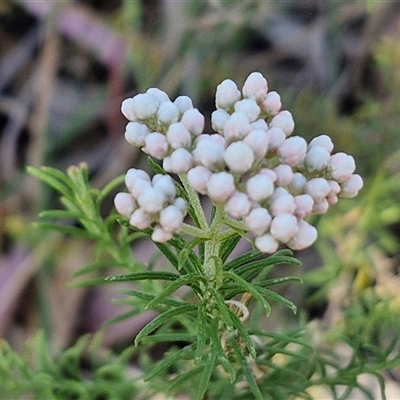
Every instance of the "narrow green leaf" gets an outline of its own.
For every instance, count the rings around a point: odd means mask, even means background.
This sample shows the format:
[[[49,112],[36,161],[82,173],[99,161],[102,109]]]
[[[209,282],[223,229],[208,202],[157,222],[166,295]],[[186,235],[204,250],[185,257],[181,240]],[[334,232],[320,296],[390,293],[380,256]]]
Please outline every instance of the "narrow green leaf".
[[[292,282],[303,283],[303,281],[300,277],[292,276],[287,276],[289,277],[276,278],[260,281],[257,282],[257,285],[261,287],[266,287],[273,286],[289,282]]]
[[[244,341],[251,357],[254,359],[256,358],[256,350],[253,341],[250,336],[248,332],[243,325],[243,324],[236,315],[232,312],[231,313],[231,317],[234,326]]]
[[[213,372],[215,366],[216,360],[216,354],[212,351],[203,362],[204,362],[203,366],[204,366],[200,380],[198,383],[196,396],[195,399],[197,400],[201,400],[203,399],[208,387],[212,372]]]
[[[90,239],[94,239],[95,235],[85,230],[76,227],[57,224],[55,223],[42,222],[40,221],[36,223],[35,222],[35,226],[40,229],[47,230],[52,230],[59,231],[66,234],[74,236],[79,237]]]
[[[149,344],[164,342],[192,342],[190,343],[196,342],[196,336],[188,333],[178,332],[180,333],[167,333],[155,334],[148,336],[147,336],[142,339],[142,343]]]
[[[128,319],[140,313],[140,310],[138,309],[134,309],[120,314],[108,320],[104,323],[104,327],[107,327],[114,324]]]
[[[252,250],[250,251],[245,253],[237,257],[229,262],[225,264],[224,269],[227,270],[231,270],[251,261],[261,256],[263,254],[258,250]]]
[[[174,316],[180,315],[191,312],[196,311],[197,307],[193,305],[187,305],[185,304],[164,312],[159,315],[146,325],[138,334],[135,339],[134,344],[136,345],[140,342],[142,338],[148,335],[155,330],[161,325],[166,322],[171,320]]]
[[[70,219],[79,220],[79,219],[82,215],[83,214],[67,210],[59,210],[53,209],[55,210],[45,210],[40,212],[39,214],[39,218],[46,219]]]
[[[282,304],[292,310],[295,315],[297,311],[297,308],[295,304],[289,300],[285,298],[279,294],[271,290],[267,289],[255,284],[254,287],[262,294],[266,297],[267,297],[281,304]]]
[[[179,275],[164,271],[147,271],[141,272],[131,274],[121,275],[114,275],[108,276],[104,278],[107,282],[125,282],[129,281],[148,280],[165,280],[174,281],[178,279]]]
[[[208,323],[207,316],[205,312],[204,307],[199,306],[197,316],[197,338],[196,342],[197,344],[195,356],[194,360],[195,364],[196,364],[202,361],[205,347],[206,345],[206,340],[208,336],[207,332],[208,330]]]
[[[178,258],[178,262],[181,270],[185,264],[186,264],[188,259],[189,259],[193,252],[193,249],[200,244],[206,242],[207,240],[208,239],[200,238],[196,238],[188,242],[187,242],[185,246],[180,250]]]
[[[121,293],[129,295],[134,296],[140,299],[148,302],[155,298],[155,295],[142,292],[131,289],[121,289],[120,291]],[[188,305],[190,304],[186,302],[181,300],[172,299],[166,298],[168,299],[164,299],[161,303],[167,306],[172,307],[178,307],[184,305]]]
[[[241,235],[237,234],[226,240],[221,243],[220,252],[220,258],[224,263],[228,257],[236,247],[241,238]]]
[[[111,267],[119,266],[120,267],[124,267],[126,263],[120,263],[116,261],[112,260],[104,260],[102,261],[98,261],[78,270],[78,271],[74,272],[73,275],[75,277],[88,273],[106,268]]]

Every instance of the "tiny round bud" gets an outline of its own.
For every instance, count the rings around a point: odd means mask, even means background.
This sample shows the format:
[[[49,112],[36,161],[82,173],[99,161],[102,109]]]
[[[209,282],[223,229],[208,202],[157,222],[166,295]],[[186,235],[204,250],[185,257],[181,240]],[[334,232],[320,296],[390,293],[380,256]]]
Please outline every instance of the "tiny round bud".
[[[148,133],[149,133],[148,128],[144,124],[136,122],[129,122],[126,127],[125,136],[126,141],[136,147],[141,147],[145,145],[145,138]]]
[[[293,171],[291,167],[289,165],[285,164],[279,164],[278,166],[273,169],[276,173],[277,178],[275,183],[279,186],[285,186],[290,184],[293,179]]]
[[[264,234],[268,229],[270,225],[272,218],[268,211],[264,208],[260,207],[256,207],[243,219],[246,225],[250,232],[257,236]]]
[[[126,217],[130,217],[137,207],[135,200],[132,195],[128,193],[124,193],[120,192],[121,193],[117,193],[114,199],[114,204],[117,211],[121,215]]]
[[[144,120],[156,117],[156,115],[159,104],[159,102],[156,98],[151,95],[147,93],[141,93],[134,96],[132,100],[132,108],[135,115],[139,120]]]
[[[166,138],[169,145],[174,149],[182,147],[187,148],[191,145],[192,141],[192,137],[188,129],[180,122],[176,123],[172,123],[169,127],[166,133]]]
[[[144,181],[148,183],[148,186],[150,186],[150,176],[143,170],[132,168],[127,171],[127,172],[125,176],[125,184],[129,191],[133,192],[132,191],[136,181]]]
[[[284,132],[281,128],[277,127],[270,127],[267,132],[269,140],[268,152],[269,151],[275,152],[285,141],[286,137],[286,136]]]
[[[181,212],[184,217],[187,213],[187,202],[183,198],[179,197],[175,199],[172,204],[173,205],[178,208]]]
[[[293,214],[283,213],[276,216],[273,219],[271,223],[270,230],[271,235],[277,240],[283,243],[287,243],[297,234],[298,230],[298,223],[297,219]]]
[[[230,144],[225,151],[223,157],[226,164],[232,172],[244,173],[248,171],[252,167],[254,160],[254,154],[251,148],[245,143],[241,141],[237,141]]]
[[[340,152],[331,156],[328,165],[329,176],[340,183],[348,179],[353,173],[355,169],[355,162],[353,157],[344,153]]]
[[[251,99],[244,99],[235,103],[234,108],[235,111],[244,113],[247,117],[249,121],[249,122],[253,122],[257,120],[259,116],[260,112],[260,108],[257,104],[255,100]]]
[[[161,210],[159,220],[160,225],[165,231],[170,232],[179,232],[183,221],[183,215],[180,209],[173,205],[171,205]]]
[[[147,94],[151,96],[159,102],[160,104],[164,102],[169,102],[170,100],[167,94],[168,93],[166,93],[158,88],[149,88],[146,92]]]
[[[174,103],[165,101],[161,103],[158,109],[157,114],[157,120],[160,125],[168,126],[173,123],[178,121],[179,115],[179,109]]]
[[[331,190],[329,185],[326,179],[322,178],[313,178],[306,183],[304,189],[305,193],[310,194],[316,203],[317,203],[321,201],[329,194]]]
[[[122,113],[128,120],[133,122],[138,120],[134,108],[134,102],[132,98],[124,99],[121,105],[121,111]]]
[[[246,98],[255,100],[257,102],[261,102],[265,97],[268,91],[268,85],[267,81],[263,75],[259,72],[252,72],[247,78],[243,86],[242,91],[244,97]]]
[[[211,175],[207,182],[207,193],[211,200],[218,202],[224,202],[235,192],[235,188],[234,179],[232,175],[226,172],[220,172]]]
[[[330,137],[326,135],[321,135],[312,139],[310,143],[309,144],[309,148],[316,146],[320,146],[324,148],[330,153],[332,152],[334,146]]]
[[[157,213],[163,209],[166,202],[167,201],[166,196],[160,189],[152,187],[142,192],[137,199],[139,205],[146,213],[153,214]]]
[[[256,201],[261,201],[266,199],[271,196],[274,190],[274,184],[270,177],[265,174],[260,173],[248,179],[246,183],[246,190],[247,194],[251,200]]]
[[[298,136],[294,136],[286,139],[282,145],[277,149],[277,154],[279,158],[281,163],[287,164],[293,167],[296,166],[302,162],[305,156],[307,149],[307,143],[304,138]]]
[[[280,214],[291,214],[295,212],[296,206],[293,195],[286,192],[285,194],[276,194],[280,192],[276,189],[270,203],[269,209],[272,216],[277,216]]]
[[[296,207],[295,211],[294,209],[294,214],[297,218],[301,219],[305,218],[309,215],[311,214],[313,207],[314,203],[314,199],[308,194],[304,194],[300,195],[294,196],[294,200]]]
[[[203,166],[196,166],[188,171],[187,176],[190,185],[193,189],[202,194],[206,194],[207,192],[207,183],[212,174],[212,172],[207,168]]]
[[[279,246],[279,244],[277,240],[271,235],[267,233],[263,235],[256,237],[255,241],[255,245],[260,252],[271,254],[276,252]]]
[[[242,112],[235,111],[229,118],[224,125],[223,134],[226,139],[229,143],[235,141],[245,138],[251,129],[250,122],[247,116]]]
[[[269,137],[266,131],[262,130],[251,130],[247,136],[242,141],[247,144],[252,150],[255,158],[255,160],[259,161],[264,158],[267,152],[269,140]]]
[[[158,132],[153,132],[146,135],[145,140],[145,145],[142,149],[142,151],[159,160],[163,159],[167,154],[169,147],[166,137],[162,134]]]
[[[140,209],[135,210],[131,216],[129,221],[130,225],[139,229],[142,230],[147,228],[150,227],[152,220],[151,221],[151,216],[142,209],[138,208]]]
[[[285,110],[283,110],[276,114],[272,119],[269,124],[269,128],[277,127],[283,130],[286,136],[287,137],[291,135],[294,129],[295,124],[292,115],[289,111]]]
[[[173,234],[172,232],[168,232],[164,230],[161,226],[157,225],[154,229],[151,238],[152,240],[157,243],[164,243],[168,241],[172,238]]]
[[[240,92],[237,87],[236,83],[229,79],[227,79],[217,86],[216,93],[216,107],[228,110],[232,109],[235,102],[240,100],[241,96]]]
[[[304,164],[308,172],[320,171],[324,170],[327,166],[330,159],[330,153],[323,146],[315,145],[311,147],[310,146],[304,160]]]
[[[173,201],[176,195],[176,189],[173,180],[170,175],[157,174],[153,176],[152,180],[153,188],[159,190],[165,195],[166,201],[171,202]]]
[[[174,103],[177,107],[179,111],[180,115],[183,115],[185,111],[190,109],[193,108],[192,100],[187,96],[179,96],[175,99]]]
[[[226,213],[233,219],[237,219],[241,218],[245,216],[250,212],[251,204],[250,200],[245,193],[240,192],[236,191],[230,197],[225,204],[224,208]]]
[[[270,116],[274,116],[277,115],[280,110],[282,106],[280,95],[276,92],[275,91],[271,91],[266,95],[260,106],[262,111],[263,112]]]
[[[302,174],[298,172],[297,172],[293,174],[293,178],[291,182],[288,186],[290,193],[294,194],[294,195],[303,193],[304,187],[307,181],[306,177]]]
[[[187,150],[183,148],[178,148],[168,157],[165,158],[163,162],[163,166],[166,171],[177,174],[186,173],[192,168],[193,164],[193,157],[191,153]]]
[[[211,118],[212,125],[212,129],[221,134],[223,134],[225,123],[229,120],[230,116],[231,115],[224,110],[222,109],[217,109],[212,113]]]
[[[356,196],[363,186],[363,181],[360,175],[356,174],[352,174],[351,176],[340,185],[341,186],[341,190],[339,194],[339,197],[346,198],[352,198]]]
[[[194,108],[185,111],[182,117],[180,122],[186,127],[193,136],[197,136],[201,134],[203,132],[205,124],[205,119],[198,109]]]
[[[204,134],[199,136],[193,154],[195,162],[203,165],[208,168],[214,168],[220,165],[224,165],[223,157],[226,145],[224,138],[220,135],[216,134],[212,135],[208,135]]]
[[[315,202],[313,206],[312,212],[318,214],[324,214],[328,211],[329,207],[329,203],[327,199],[325,198],[318,202]]]
[[[287,243],[289,247],[294,250],[302,250],[309,247],[314,243],[318,236],[317,229],[313,226],[303,220],[298,220],[298,231],[294,237]]]
[[[270,180],[274,183],[275,183],[277,179],[277,175],[275,171],[271,169],[267,168],[263,168],[258,172],[261,174],[268,176]]]
[[[251,129],[254,130],[261,130],[266,131],[268,130],[268,126],[267,122],[263,119],[260,118],[255,121],[250,123]]]

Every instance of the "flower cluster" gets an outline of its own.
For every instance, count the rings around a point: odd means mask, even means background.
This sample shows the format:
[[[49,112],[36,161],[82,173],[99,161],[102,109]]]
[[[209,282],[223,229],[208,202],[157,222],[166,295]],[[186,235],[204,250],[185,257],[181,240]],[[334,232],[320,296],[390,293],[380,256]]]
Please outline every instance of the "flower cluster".
[[[355,172],[355,163],[353,157],[343,153],[332,154],[333,144],[328,136],[322,135],[315,138],[308,144],[304,138],[292,135],[294,128],[294,121],[289,111],[283,110],[279,94],[268,90],[267,80],[258,71],[249,75],[240,91],[235,83],[228,79],[219,84],[216,91],[216,108],[211,117],[212,127],[216,133],[204,134],[204,116],[194,107],[188,96],[181,96],[172,102],[165,93],[155,87],[122,102],[122,112],[129,121],[125,134],[127,141],[161,162],[165,171],[186,176],[191,188],[200,194],[207,195],[215,204],[222,204],[229,218],[242,221],[244,226],[255,239],[255,245],[261,252],[274,253],[281,242],[294,250],[303,249],[311,245],[317,237],[317,230],[304,219],[312,213],[322,214],[341,197],[348,198],[354,197],[362,187],[363,181]],[[130,224],[138,228],[147,227],[153,222],[157,223],[153,240],[168,241],[173,232],[177,232],[184,218],[185,208],[181,198],[179,207],[165,194],[162,202],[153,192],[165,193],[157,186],[157,178],[150,186],[150,177],[146,178],[147,188],[135,183],[136,175],[128,171],[127,186],[131,194],[118,194],[116,200],[117,210],[122,214],[130,217]],[[162,213],[172,207],[181,213],[171,226],[163,220]],[[120,205],[130,196],[131,202],[126,200],[127,206]],[[151,198],[155,205],[148,204]]]

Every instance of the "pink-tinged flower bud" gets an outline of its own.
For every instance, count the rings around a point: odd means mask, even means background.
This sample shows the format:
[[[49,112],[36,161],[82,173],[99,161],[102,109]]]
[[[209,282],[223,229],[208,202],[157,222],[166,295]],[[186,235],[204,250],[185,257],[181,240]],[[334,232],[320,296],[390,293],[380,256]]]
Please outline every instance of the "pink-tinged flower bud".
[[[331,156],[330,160],[328,164],[329,177],[341,183],[348,179],[353,173],[355,169],[355,162],[353,157],[342,152],[340,152]]]
[[[363,186],[363,181],[360,175],[356,174],[352,174],[351,176],[340,185],[341,186],[341,190],[339,194],[339,197],[346,198],[352,198],[356,196]]]
[[[220,172],[211,175],[207,182],[207,193],[211,200],[218,202],[224,202],[235,192],[235,188],[234,179],[232,175],[226,172]]]
[[[172,238],[173,234],[172,232],[168,232],[164,230],[161,226],[157,225],[154,229],[151,238],[152,240],[157,243],[164,243],[168,241]]]
[[[172,204],[173,205],[178,208],[181,212],[184,217],[187,213],[187,202],[181,197],[179,197],[175,199]]]
[[[180,209],[173,205],[171,205],[161,210],[159,218],[159,222],[161,226],[165,231],[170,232],[179,232],[183,221],[183,215]]]
[[[323,178],[313,178],[306,183],[304,189],[305,193],[310,194],[316,203],[317,203],[321,201],[330,193],[331,189],[329,185],[327,180]]]
[[[282,106],[280,95],[276,92],[275,91],[271,91],[266,95],[260,106],[262,111],[263,112],[270,116],[274,116],[277,115],[280,110]]]
[[[234,108],[235,111],[244,113],[247,117],[249,121],[249,122],[253,122],[257,120],[259,116],[260,112],[260,108],[257,104],[255,100],[251,99],[244,99],[235,103]]]
[[[285,164],[279,164],[278,166],[274,168],[275,173],[276,171],[277,178],[275,183],[279,186],[285,186],[290,184],[293,179],[293,171],[291,167],[289,165]]]
[[[278,156],[281,163],[287,164],[293,167],[296,166],[302,162],[305,156],[307,149],[307,143],[305,139],[299,136],[294,136],[286,139],[282,145],[278,148],[276,152]]]
[[[167,202],[171,202],[175,199],[176,193],[176,189],[173,180],[170,175],[157,174],[153,176],[152,180],[153,188],[157,189],[163,193]]]
[[[134,96],[131,103],[133,111],[138,120],[146,120],[155,117],[159,106],[159,102],[156,98],[151,95],[147,93],[141,93]]]
[[[208,135],[204,134],[199,136],[193,154],[195,162],[200,164],[208,168],[213,168],[219,165],[224,164],[223,157],[226,146],[224,138],[220,134]]]
[[[274,152],[285,142],[286,136],[284,132],[281,128],[277,127],[273,127],[273,128],[270,127],[267,132],[269,140],[268,152],[269,151]]]
[[[240,100],[241,96],[240,92],[237,87],[236,83],[229,79],[227,79],[217,86],[216,93],[216,99],[215,103],[217,108],[221,108],[227,110],[232,109],[235,102]]]
[[[294,196],[294,200],[296,207],[295,211],[294,209],[294,214],[297,218],[302,219],[306,218],[307,216],[311,214],[313,207],[314,203],[314,199],[308,194],[301,194],[303,195],[298,195]]]
[[[271,235],[267,233],[261,236],[256,237],[255,241],[255,245],[260,252],[265,253],[271,254],[276,252],[278,250],[279,244],[277,240]]]
[[[226,202],[224,207],[225,211],[230,217],[234,219],[238,219],[246,216],[250,211],[251,207],[251,203],[249,199],[245,193],[235,191]]]
[[[136,194],[132,192],[135,184],[138,181],[143,181],[148,183],[148,186],[150,186],[150,176],[143,170],[132,168],[127,171],[127,172],[125,176],[125,184],[129,191],[133,193],[136,197]]]
[[[341,190],[341,188],[338,182],[334,180],[328,180],[328,183],[331,190],[334,194],[338,194]]]
[[[226,111],[222,109],[218,109],[213,112],[211,116],[212,129],[217,132],[221,134],[223,134],[225,123],[229,120],[230,116],[230,114],[226,112]]]
[[[270,225],[272,218],[268,211],[264,208],[260,207],[256,207],[243,219],[246,225],[250,232],[254,234],[255,236],[259,236],[265,233],[268,229]]]
[[[134,122],[138,120],[138,119],[135,112],[134,106],[134,102],[132,98],[124,99],[121,105],[121,111],[124,116],[130,121]]]
[[[250,170],[253,164],[254,160],[254,154],[251,148],[245,143],[241,141],[237,141],[230,144],[225,151],[223,157],[226,164],[232,172],[244,173]]]
[[[207,168],[203,166],[196,166],[188,171],[187,176],[190,186],[195,190],[200,193],[204,195],[207,193],[207,183],[212,174],[212,172]]]
[[[137,207],[136,202],[132,195],[128,193],[124,193],[120,192],[121,193],[117,193],[114,199],[114,204],[117,211],[121,215],[126,217],[130,217]]]
[[[179,117],[179,109],[174,103],[165,101],[160,104],[157,113],[157,120],[160,125],[168,126],[169,125],[173,123],[178,121]]]
[[[159,102],[160,104],[164,102],[169,102],[170,100],[168,94],[158,88],[149,88],[146,92],[147,94],[151,96]]]
[[[201,134],[203,132],[205,124],[205,119],[198,109],[194,108],[191,109],[187,110],[186,110],[183,115],[180,122],[186,127],[193,136],[197,136]]]
[[[193,104],[191,99],[187,96],[179,96],[175,99],[174,103],[178,108],[180,115],[183,115],[185,111],[193,108]]]
[[[284,194],[280,194],[278,195],[274,194],[271,200],[269,208],[271,215],[275,217],[281,214],[291,214],[295,212],[296,206],[294,199],[294,196],[288,193]]]
[[[334,193],[332,191],[327,195],[326,199],[329,205],[330,206],[335,205],[338,201],[338,195]]]
[[[291,182],[288,186],[289,192],[295,195],[303,193],[304,187],[307,181],[306,177],[302,174],[298,172],[297,172],[293,174],[293,178]]]
[[[283,243],[287,243],[297,234],[298,230],[298,220],[293,214],[283,213],[276,216],[272,220],[270,228],[270,234],[277,240]]]
[[[250,123],[251,129],[254,130],[261,130],[266,131],[268,130],[268,126],[267,122],[263,119],[260,118],[255,121]]]
[[[282,111],[281,111],[273,117],[269,124],[269,128],[277,127],[283,130],[286,136],[287,137],[291,135],[294,129],[295,124],[292,115],[289,111],[285,110],[284,110]]]
[[[259,172],[260,174],[268,176],[270,180],[274,183],[275,183],[277,179],[277,175],[275,171],[271,169],[267,168],[261,168]]]
[[[229,118],[225,123],[223,131],[223,135],[229,143],[235,141],[240,140],[247,136],[251,129],[250,122],[248,118],[244,113],[235,111]]]
[[[270,177],[265,174],[260,173],[255,175],[247,180],[246,185],[246,192],[249,198],[254,201],[261,201],[266,199],[270,197],[274,190],[274,184]]]
[[[125,135],[125,139],[126,139],[128,143],[132,144],[133,146],[140,147],[144,146],[145,142],[145,138],[146,136],[149,132],[148,128],[144,124],[136,122],[129,122],[126,127]]]
[[[255,158],[255,160],[259,161],[264,158],[267,152],[269,141],[269,137],[266,131],[262,130],[251,130],[248,134],[242,141],[247,144],[252,150]]]
[[[332,141],[330,137],[326,135],[321,135],[312,139],[310,143],[309,144],[309,148],[316,146],[320,146],[324,148],[330,153],[332,152],[334,146]]]
[[[167,200],[164,192],[157,188],[152,187],[142,192],[137,199],[139,205],[146,213],[153,214],[160,212],[164,207]]]
[[[304,164],[308,172],[320,171],[324,170],[327,166],[330,159],[330,154],[323,146],[315,145],[311,147],[310,146],[304,160]]]
[[[148,134],[145,138],[145,145],[142,149],[142,151],[159,160],[163,159],[168,153],[169,147],[166,137],[162,134],[158,132],[153,132]]]
[[[166,133],[166,138],[169,145],[174,149],[182,147],[187,148],[191,145],[192,141],[192,137],[188,129],[180,122],[174,123],[170,125]]]
[[[191,153],[187,150],[183,148],[178,148],[168,157],[163,160],[163,167],[165,171],[177,174],[187,173],[191,169],[193,165],[193,157]]]
[[[151,221],[151,216],[142,209],[139,209],[135,210],[130,218],[130,222],[129,220],[130,225],[139,229],[142,230],[147,228],[150,227],[152,220]]]
[[[264,99],[268,91],[268,85],[267,81],[263,75],[259,72],[254,72],[249,75],[244,83],[242,90],[243,95],[245,98],[252,99],[259,103]]]
[[[316,214],[324,214],[328,211],[329,207],[329,203],[327,199],[325,198],[319,202],[315,202],[313,206],[312,212]]]
[[[309,247],[314,243],[317,238],[318,234],[316,228],[305,221],[301,219],[298,223],[298,231],[296,235],[288,242],[288,246],[293,250],[302,250]]]

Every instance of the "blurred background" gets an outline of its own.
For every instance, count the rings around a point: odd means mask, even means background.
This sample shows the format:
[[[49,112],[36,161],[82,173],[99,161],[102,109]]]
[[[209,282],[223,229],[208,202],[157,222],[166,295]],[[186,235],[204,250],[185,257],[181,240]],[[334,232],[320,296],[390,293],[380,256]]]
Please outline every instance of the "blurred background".
[[[39,329],[45,330],[51,348],[56,350],[68,347],[82,334],[97,331],[103,322],[122,311],[108,300],[117,295],[114,286],[89,289],[67,287],[71,273],[91,262],[94,243],[48,232],[39,232],[31,227],[41,209],[59,206],[56,195],[24,172],[26,166],[49,165],[63,170],[82,161],[88,163],[93,187],[101,187],[131,167],[147,163],[137,150],[127,144],[123,137],[125,121],[120,111],[121,101],[151,87],[159,87],[172,97],[187,94],[208,119],[214,108],[215,87],[224,79],[231,78],[241,86],[250,71],[260,71],[267,77],[270,89],[280,92],[284,108],[292,111],[296,124],[295,132],[307,139],[325,133],[332,137],[336,151],[344,151],[355,156],[358,171],[365,180],[365,187],[357,199],[342,202],[317,224],[321,236],[314,249],[297,255],[303,260],[304,286],[290,295],[307,313],[307,319],[319,318],[329,327],[346,319],[350,299],[372,296],[371,318],[375,318],[374,308],[383,298],[399,311],[400,157],[400,3],[395,1],[220,1],[216,0],[176,1],[72,0],[56,1],[2,0],[0,4],[0,334],[17,350]],[[107,328],[104,340],[106,347],[116,347],[125,341],[130,343],[134,334],[152,315],[146,314],[141,320],[135,319]]]

